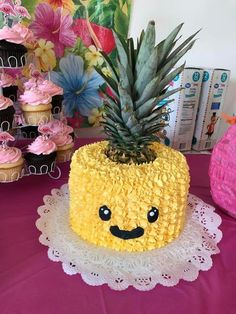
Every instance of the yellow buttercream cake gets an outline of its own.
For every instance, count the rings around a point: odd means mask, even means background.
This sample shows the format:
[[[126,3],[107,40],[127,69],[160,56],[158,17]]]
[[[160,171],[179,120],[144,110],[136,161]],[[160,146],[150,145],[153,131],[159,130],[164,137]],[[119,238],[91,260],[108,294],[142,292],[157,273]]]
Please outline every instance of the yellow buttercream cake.
[[[156,142],[151,148],[156,152],[157,157],[154,162],[138,165],[118,164],[108,159],[104,153],[107,143],[105,141],[85,146],[75,152],[72,159],[69,183],[70,197],[70,218],[71,228],[83,239],[96,245],[120,251],[144,251],[162,247],[169,243],[178,237],[184,227],[186,205],[189,186],[189,172],[185,157],[179,152]]]

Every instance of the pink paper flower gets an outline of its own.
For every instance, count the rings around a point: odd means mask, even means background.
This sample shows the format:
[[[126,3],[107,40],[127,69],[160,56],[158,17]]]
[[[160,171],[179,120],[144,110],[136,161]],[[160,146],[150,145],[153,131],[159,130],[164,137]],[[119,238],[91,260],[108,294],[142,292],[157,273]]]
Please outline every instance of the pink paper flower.
[[[73,18],[69,14],[63,12],[62,8],[58,8],[54,11],[50,5],[46,3],[40,3],[35,10],[35,20],[31,23],[30,27],[34,34],[37,39],[42,38],[53,43],[55,47],[55,53],[57,57],[62,57],[64,53],[65,47],[73,47],[76,41],[76,36],[72,29]]]

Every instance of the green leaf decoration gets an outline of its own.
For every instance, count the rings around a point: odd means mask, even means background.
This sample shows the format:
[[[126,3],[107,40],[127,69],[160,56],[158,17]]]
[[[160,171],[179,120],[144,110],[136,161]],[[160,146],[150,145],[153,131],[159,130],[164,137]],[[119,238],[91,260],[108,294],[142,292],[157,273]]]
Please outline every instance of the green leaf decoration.
[[[88,10],[90,21],[96,24],[106,27],[110,28],[114,28],[114,22],[113,24],[114,18],[114,13],[118,4],[117,3],[116,1],[110,0],[106,5],[106,2],[102,1],[97,1],[91,0],[88,7]]]
[[[28,10],[30,15],[32,16],[34,14],[35,8],[38,3],[38,1],[36,0],[23,0],[22,2],[22,6],[23,6]]]
[[[127,17],[122,11],[120,7],[117,7],[115,11],[114,18],[114,27],[115,31],[121,35],[122,36],[126,38],[127,37],[129,21]]]
[[[67,48],[66,50],[66,54],[69,53],[70,53],[81,56],[82,57],[84,57],[85,52],[88,50],[84,45],[81,39],[79,38],[78,37],[75,45],[73,48]]]
[[[79,18],[84,19],[86,18],[86,10],[84,6],[85,5],[82,5],[80,4],[74,14],[73,18],[76,19],[81,19]]]

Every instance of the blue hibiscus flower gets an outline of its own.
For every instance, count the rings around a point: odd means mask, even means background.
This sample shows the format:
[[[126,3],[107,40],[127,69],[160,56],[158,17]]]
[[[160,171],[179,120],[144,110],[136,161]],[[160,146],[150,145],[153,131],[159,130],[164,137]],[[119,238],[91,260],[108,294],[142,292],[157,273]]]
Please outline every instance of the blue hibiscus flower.
[[[80,56],[76,56],[70,53],[69,55],[61,59],[59,63],[60,72],[51,72],[51,79],[54,83],[63,88],[64,92],[64,103],[65,113],[68,117],[72,117],[76,111],[79,111],[81,115],[88,116],[93,108],[99,108],[102,104],[102,100],[99,95],[98,89],[104,82],[100,75],[94,70],[85,71],[84,66],[84,61]]]

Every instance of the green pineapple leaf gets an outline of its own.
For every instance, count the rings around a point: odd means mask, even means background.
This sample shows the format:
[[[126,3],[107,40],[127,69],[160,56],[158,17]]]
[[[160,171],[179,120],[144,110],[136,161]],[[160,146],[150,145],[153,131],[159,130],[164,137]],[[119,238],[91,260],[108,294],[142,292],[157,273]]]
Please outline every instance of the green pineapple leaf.
[[[162,46],[160,59],[163,60],[169,54],[173,47],[173,43],[175,43],[175,40],[179,32],[183,26],[183,23],[182,23],[176,27],[163,42]]]
[[[182,24],[175,28],[166,39],[155,45],[155,26],[154,22],[150,22],[145,32],[143,31],[137,41],[137,47],[134,47],[134,42],[132,38],[126,40],[119,34],[114,32],[114,36],[117,48],[117,61],[115,65],[111,58],[102,53],[107,64],[112,73],[112,78],[103,74],[100,69],[95,68],[115,94],[113,98],[108,93],[104,86],[101,87],[104,97],[104,106],[105,108],[103,126],[108,138],[109,145],[104,153],[113,161],[124,163],[140,163],[153,161],[156,157],[151,148],[150,144],[154,141],[158,141],[158,137],[155,133],[162,130],[168,123],[171,110],[165,107],[175,100],[171,96],[180,91],[182,88],[169,89],[170,82],[179,74],[184,70],[185,63],[175,69],[176,63],[191,49],[195,41],[194,38],[197,32],[189,37],[178,46],[178,41],[182,37],[178,36]]]
[[[118,87],[116,81],[112,78],[108,76],[105,75],[101,70],[101,69],[96,66],[94,68],[100,75],[102,77],[112,90],[116,97],[118,97]]]
[[[158,59],[158,50],[155,48],[152,52],[149,58],[147,59],[144,67],[142,67],[141,71],[135,83],[134,88],[137,95],[139,97],[141,96],[147,84],[153,80],[154,77],[155,79],[157,65]]]
[[[141,33],[141,35],[139,43],[140,45],[138,49],[138,53],[137,58],[135,70],[136,78],[138,78],[141,71],[146,64],[146,60],[148,55],[152,54],[153,50],[155,46],[156,35],[155,32],[155,23],[154,21],[150,21],[147,28],[146,32]]]

